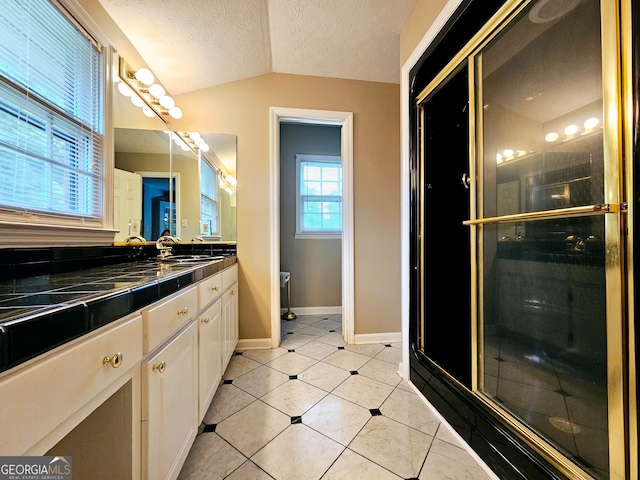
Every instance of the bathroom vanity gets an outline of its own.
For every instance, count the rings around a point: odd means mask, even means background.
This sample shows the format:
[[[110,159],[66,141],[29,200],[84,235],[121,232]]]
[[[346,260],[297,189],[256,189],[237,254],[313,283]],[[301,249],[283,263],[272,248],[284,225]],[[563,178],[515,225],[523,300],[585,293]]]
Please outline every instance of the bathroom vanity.
[[[185,261],[159,261],[153,256],[146,256],[141,247],[124,247],[120,252],[130,260],[86,269],[0,281],[0,333],[2,340],[0,391],[3,407],[0,413],[0,455],[53,455],[71,457],[74,475],[78,478],[123,478],[175,479],[180,471],[238,340],[237,259],[233,251]]]

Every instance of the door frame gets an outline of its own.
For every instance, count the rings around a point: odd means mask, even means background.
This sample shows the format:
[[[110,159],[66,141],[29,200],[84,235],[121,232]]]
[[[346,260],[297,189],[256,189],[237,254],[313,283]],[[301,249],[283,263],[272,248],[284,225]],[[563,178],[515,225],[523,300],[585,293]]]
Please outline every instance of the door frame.
[[[270,107],[270,247],[271,309],[271,348],[277,348],[280,344],[281,298],[280,291],[280,122],[317,125],[332,125],[341,126],[341,150],[343,173],[343,198],[342,265],[342,326],[344,342],[353,345],[355,336],[354,319],[354,240],[353,203],[353,113],[349,112],[303,109],[280,107]]]

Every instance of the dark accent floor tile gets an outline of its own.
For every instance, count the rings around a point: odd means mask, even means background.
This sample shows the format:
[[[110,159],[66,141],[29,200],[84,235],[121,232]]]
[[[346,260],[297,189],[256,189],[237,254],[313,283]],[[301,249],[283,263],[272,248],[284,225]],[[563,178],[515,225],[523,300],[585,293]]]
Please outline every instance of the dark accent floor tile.
[[[567,397],[571,396],[571,394],[561,389],[559,390],[555,390],[555,393],[557,393],[565,397]]]
[[[288,349],[288,352],[291,353],[295,352],[295,349]]]
[[[300,416],[292,416],[291,419],[291,424],[301,424],[302,422],[302,417]]]
[[[204,432],[215,432],[217,424],[205,424],[203,431]]]
[[[381,416],[382,414],[380,410],[380,409],[375,408],[377,409],[371,409],[369,410],[372,416]]]
[[[359,372],[355,370],[354,371],[350,371],[350,374],[353,375],[359,375]]]
[[[336,347],[340,350],[344,350],[346,348],[344,346],[343,346]]]
[[[289,380],[295,380],[297,379],[297,375],[290,375],[289,378]]]
[[[232,384],[233,380],[223,380],[223,384]]]

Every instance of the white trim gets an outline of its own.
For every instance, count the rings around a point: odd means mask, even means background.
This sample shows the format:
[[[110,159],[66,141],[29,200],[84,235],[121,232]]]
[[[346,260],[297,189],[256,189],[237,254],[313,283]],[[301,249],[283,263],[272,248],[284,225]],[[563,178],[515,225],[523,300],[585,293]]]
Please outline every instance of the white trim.
[[[385,333],[363,334],[355,334],[355,344],[377,344],[402,343],[402,332],[389,332]]]
[[[293,314],[294,312],[297,316],[306,315],[318,316],[321,315],[337,315],[342,313],[342,306],[317,306],[315,307],[291,307]],[[281,308],[280,311],[281,315],[289,310],[286,308]]]
[[[239,351],[247,350],[268,349],[272,348],[271,338],[260,338],[256,339],[239,339],[235,349]]]
[[[409,80],[409,74],[427,48],[455,11],[463,0],[449,0],[403,66],[401,74],[400,96],[401,172],[400,170],[401,182],[400,190],[401,194],[401,319],[402,345],[402,360],[399,366],[399,373],[404,379],[409,380],[410,373],[409,360],[409,308],[410,303],[409,288],[410,262],[410,239],[409,235],[410,221],[410,158],[409,105],[410,101]]]
[[[270,230],[269,234],[270,246],[271,294],[271,347],[276,348],[280,342],[280,218],[280,121],[292,123],[341,125],[342,129],[341,134],[341,153],[343,168],[343,221],[342,244],[342,310],[343,336],[347,344],[354,344],[354,270],[353,191],[353,112],[345,112],[301,109],[280,107],[270,107]]]

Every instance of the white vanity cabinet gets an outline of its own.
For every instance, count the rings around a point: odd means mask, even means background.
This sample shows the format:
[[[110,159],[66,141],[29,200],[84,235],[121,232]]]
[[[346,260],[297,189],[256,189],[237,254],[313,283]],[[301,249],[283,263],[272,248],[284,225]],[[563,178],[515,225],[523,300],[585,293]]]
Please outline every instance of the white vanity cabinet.
[[[175,479],[178,475],[197,433],[198,424],[198,323],[192,320],[174,337],[143,362],[142,369],[143,390],[142,395],[142,478],[152,480]]]
[[[222,312],[221,325],[222,349],[222,369],[223,373],[230,360],[239,339],[238,312],[238,295],[237,272],[237,265],[230,267],[222,272],[222,285],[223,293],[221,303]]]
[[[218,387],[222,377],[221,330],[221,300],[219,299],[197,317],[199,330],[198,339],[199,367],[199,408],[198,423],[201,423]]]

